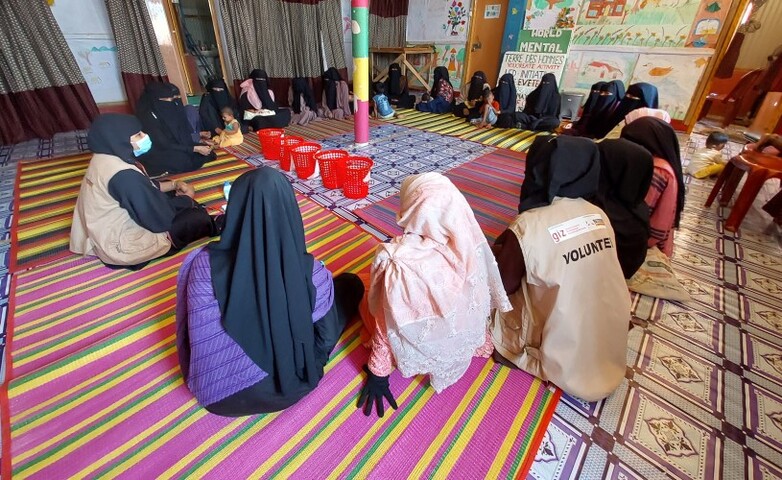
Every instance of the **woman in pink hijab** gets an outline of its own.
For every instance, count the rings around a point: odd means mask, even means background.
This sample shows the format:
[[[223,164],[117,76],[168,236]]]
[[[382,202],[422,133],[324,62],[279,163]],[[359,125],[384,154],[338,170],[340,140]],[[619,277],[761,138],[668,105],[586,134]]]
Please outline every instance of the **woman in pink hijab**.
[[[365,324],[371,334],[369,363],[364,368],[369,377],[359,398],[358,407],[363,407],[366,415],[370,414],[374,402],[379,416],[384,416],[384,397],[394,409],[398,407],[389,389],[388,376],[396,367],[405,378],[420,374],[429,375],[432,387],[439,392],[458,381],[468,368],[473,356],[489,357],[494,349],[487,331],[487,321],[492,309],[497,308],[504,312],[511,309],[494,257],[467,201],[450,180],[438,173],[427,173],[408,177],[402,183],[397,221],[405,233],[378,247],[372,267],[367,303],[361,311]]]

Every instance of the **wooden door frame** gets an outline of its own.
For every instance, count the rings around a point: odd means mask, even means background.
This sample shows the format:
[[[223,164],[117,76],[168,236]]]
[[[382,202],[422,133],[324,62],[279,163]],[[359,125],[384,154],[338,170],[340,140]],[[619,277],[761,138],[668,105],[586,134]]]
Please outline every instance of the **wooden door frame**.
[[[462,76],[462,81],[461,83],[462,89],[467,82],[471,77],[470,70],[472,58],[472,48],[474,29],[474,22],[473,20],[477,14],[476,12],[477,6],[477,1],[474,0],[471,5],[469,16],[469,25],[467,38],[467,42],[465,45],[465,61]]]
[[[181,34],[182,26],[180,23],[180,18],[173,4],[173,0],[164,0],[163,3],[172,38],[172,42],[176,51],[179,65],[186,83],[187,90],[186,95],[192,95],[194,91],[193,82],[190,76],[186,63],[186,53],[184,49],[183,39]]]
[[[727,52],[728,47],[740,25],[741,17],[747,5],[752,0],[734,0],[732,3],[714,49],[714,53],[711,58],[702,76],[698,86],[693,94],[693,98],[698,98],[691,105],[685,117],[684,122],[687,128],[686,131],[689,135],[693,130],[697,122],[698,116],[705,103],[707,97],[710,92],[710,87],[715,76],[717,68]]]

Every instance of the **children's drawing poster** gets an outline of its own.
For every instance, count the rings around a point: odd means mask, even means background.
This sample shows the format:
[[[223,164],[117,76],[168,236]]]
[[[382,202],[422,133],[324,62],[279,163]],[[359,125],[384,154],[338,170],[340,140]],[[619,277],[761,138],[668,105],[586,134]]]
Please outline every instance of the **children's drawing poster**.
[[[455,89],[460,89],[464,71],[465,49],[465,44],[459,44],[454,45],[450,44],[445,44],[443,45],[435,45],[437,58],[436,65],[446,67],[449,73],[450,81]]]
[[[720,30],[723,24],[730,5],[729,0],[701,0],[698,12],[694,21],[686,43],[686,47],[707,48],[714,48],[716,45]]]
[[[606,82],[617,80],[621,80],[627,85],[632,76],[638,57],[638,53],[633,53],[598,51],[583,51],[580,60],[575,77],[575,84],[572,86],[579,90],[589,90],[592,84],[603,81]]]
[[[466,43],[469,25],[469,14],[471,6],[471,0],[410,0],[408,10],[415,13],[407,18],[407,42],[446,43]]]
[[[701,1],[697,0],[581,0],[576,28],[574,30],[573,43],[580,45],[620,45],[646,47],[684,47],[694,21],[699,10]]]
[[[124,89],[121,79],[116,46],[113,39],[100,40],[96,39],[78,39],[67,36],[66,40],[76,60],[96,103],[118,103],[126,100]]]
[[[517,109],[523,109],[527,97],[538,85],[544,74],[553,73],[559,82],[565,66],[570,38],[570,31],[566,30],[556,31],[520,31],[520,40],[517,51],[505,52],[500,71],[500,76],[510,72],[514,76],[517,93]]]
[[[673,119],[684,119],[701,76],[709,60],[710,55],[696,54],[682,55],[640,54],[637,61],[630,83],[645,82],[653,84],[658,88],[660,108],[667,111]]]
[[[571,29],[575,27],[575,21],[578,16],[579,0],[528,0],[526,14],[523,29],[528,30],[542,30],[554,28],[563,29]]]

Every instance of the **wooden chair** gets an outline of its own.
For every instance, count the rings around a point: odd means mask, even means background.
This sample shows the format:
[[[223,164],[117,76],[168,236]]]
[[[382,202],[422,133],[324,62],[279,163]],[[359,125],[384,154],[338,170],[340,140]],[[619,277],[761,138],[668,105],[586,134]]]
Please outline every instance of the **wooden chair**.
[[[745,172],[750,173],[725,223],[725,229],[732,232],[736,232],[766,180],[774,178],[782,179],[782,157],[770,155],[750,150],[746,150],[732,158],[718,178],[704,206],[709,208],[722,190],[719,202],[720,206],[727,206],[736,190]]]
[[[739,113],[739,108],[746,103],[746,97],[764,72],[764,69],[756,69],[745,74],[728,94],[724,94],[710,93],[707,97],[698,120],[706,116],[711,106],[714,102],[718,102],[727,106],[727,110],[723,119],[722,126],[724,128],[730,125],[735,119]]]

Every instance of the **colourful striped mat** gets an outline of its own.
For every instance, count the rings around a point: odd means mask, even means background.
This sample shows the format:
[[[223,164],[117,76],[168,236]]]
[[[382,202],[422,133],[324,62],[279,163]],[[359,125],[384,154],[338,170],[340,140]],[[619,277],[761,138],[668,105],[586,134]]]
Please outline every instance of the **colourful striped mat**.
[[[311,122],[306,126],[292,125],[285,128],[286,133],[292,135],[316,142],[332,136],[354,132],[354,123],[352,119],[350,120],[322,120]],[[260,143],[255,133],[250,133],[245,135],[243,144],[225,149],[239,158],[248,158],[249,156],[258,155],[261,150]],[[370,118],[370,128],[383,124],[384,123]]]
[[[10,378],[21,376],[50,364],[147,319],[160,315],[172,309],[175,301],[175,286],[178,270],[187,252],[181,252],[173,257],[161,259],[136,272],[108,269],[95,259],[86,259],[73,255],[49,265],[15,275],[13,282],[13,342]],[[308,248],[335,272],[365,269],[371,262],[377,240],[350,223],[342,220],[303,196],[297,195],[307,234]]]
[[[319,388],[285,412],[234,419],[218,417],[199,407],[182,380],[176,356],[174,317],[169,311],[22,378],[12,381],[8,391],[9,436],[3,442],[4,478],[59,478],[302,478],[517,478],[526,474],[560,395],[529,375],[497,365],[491,360],[475,360],[461,381],[437,396],[421,377],[406,380],[393,373],[390,386],[401,407],[383,418],[367,417],[354,405],[364,379],[360,368],[367,360],[367,350],[360,346],[359,323],[354,322],[337,345]]]
[[[448,171],[444,175],[452,180],[463,194],[472,208],[477,221],[491,242],[504,231],[516,215],[521,183],[524,177],[525,161],[526,154],[499,149],[473,161]],[[402,233],[396,222],[396,215],[399,209],[399,196],[398,194],[354,212],[362,220],[391,237]]]
[[[437,396],[422,377],[403,379],[397,374],[392,375],[392,388],[401,408],[381,419],[366,417],[354,407],[368,353],[360,344],[359,323],[353,323],[337,346],[320,388],[286,412],[234,419],[213,416],[198,406],[182,381],[176,357],[174,315],[176,272],[185,251],[135,272],[110,271],[93,260],[71,258],[16,275],[14,283],[10,383],[3,393],[3,475],[12,478],[334,478],[445,477],[457,475],[467,478],[515,478],[528,472],[560,394],[527,374],[501,367],[490,360],[476,359],[461,381]],[[376,240],[305,198],[299,197],[310,251],[335,271],[363,271],[371,261]]]
[[[92,154],[86,153],[58,159],[19,163],[17,180],[13,236],[14,253],[10,268],[13,273],[69,256],[68,245],[73,212],[81,181]],[[201,170],[171,177],[186,180],[194,186],[197,192],[197,200],[209,206],[222,202],[222,186],[225,181],[235,179],[238,175],[251,168],[247,163],[221,151],[217,160],[206,164]]]
[[[489,129],[480,129],[472,125],[464,119],[456,117],[451,114],[435,114],[413,110],[399,110],[399,118],[388,120],[399,125],[417,128],[436,133],[453,136],[492,146],[508,149],[519,152],[523,152],[527,150],[538,135],[548,135],[544,132],[535,132],[526,130],[493,128]]]

